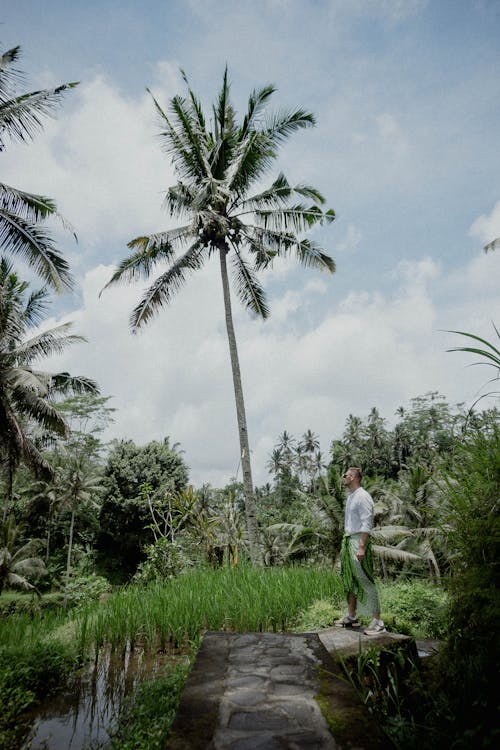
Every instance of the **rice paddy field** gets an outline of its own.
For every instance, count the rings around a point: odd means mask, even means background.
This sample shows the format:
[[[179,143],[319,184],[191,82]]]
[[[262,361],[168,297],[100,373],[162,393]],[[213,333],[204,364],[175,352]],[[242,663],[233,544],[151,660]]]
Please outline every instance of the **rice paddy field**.
[[[93,607],[81,613],[76,622],[79,650],[83,653],[91,649],[97,650],[107,643],[112,649],[123,648],[125,644],[133,650],[137,645],[146,650],[176,648],[196,640],[205,630],[254,631],[289,631],[294,629],[300,614],[316,600],[328,598],[340,604],[342,597],[340,579],[334,571],[309,568],[271,568],[261,569],[242,567],[237,569],[197,570],[170,580],[145,587],[130,586],[114,593],[98,607]]]
[[[242,566],[237,568],[198,569],[181,576],[146,586],[130,585],[114,591],[105,600],[68,612],[62,610],[8,615],[0,619],[0,688],[3,712],[0,718],[0,746],[8,750],[23,746],[27,748],[56,748],[41,733],[45,726],[41,717],[51,714],[50,693],[57,697],[59,691],[81,673],[83,683],[88,682],[88,671],[94,664],[94,674],[101,675],[103,663],[115,654],[124,671],[131,672],[131,654],[139,653],[137,664],[148,664],[148,672],[167,658],[156,679],[165,679],[193,657],[205,630],[256,631],[294,631],[303,613],[320,599],[343,605],[339,575],[329,570],[296,567],[259,569]],[[67,704],[73,718],[68,722],[68,715],[60,715],[61,728],[79,725],[78,712],[88,711],[84,702]],[[71,737],[71,748],[84,748],[96,741],[94,736]],[[98,700],[115,699],[109,685],[103,685],[99,697],[94,694],[89,698],[92,705]],[[33,744],[23,745],[29,732],[34,733]],[[127,699],[126,691],[120,686],[120,698]],[[122,682],[116,673],[112,680],[119,686]],[[98,710],[104,715],[110,713],[104,705]],[[136,689],[138,680],[132,680]]]

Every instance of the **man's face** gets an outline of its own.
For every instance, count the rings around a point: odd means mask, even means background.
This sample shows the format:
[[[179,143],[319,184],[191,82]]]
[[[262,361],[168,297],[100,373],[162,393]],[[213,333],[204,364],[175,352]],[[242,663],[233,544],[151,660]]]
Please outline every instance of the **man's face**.
[[[355,472],[351,470],[347,470],[343,476],[343,482],[345,486],[349,487],[349,486],[356,478],[356,474]]]

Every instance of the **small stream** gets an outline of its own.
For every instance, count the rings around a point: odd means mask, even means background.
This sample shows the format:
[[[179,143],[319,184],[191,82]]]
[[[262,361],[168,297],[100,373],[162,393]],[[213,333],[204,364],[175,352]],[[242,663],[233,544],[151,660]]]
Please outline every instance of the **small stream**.
[[[133,693],[141,681],[152,678],[164,672],[167,665],[172,662],[172,656],[161,654],[146,654],[139,650],[111,653],[109,649],[102,652],[97,662],[71,678],[64,690],[49,698],[32,712],[32,728],[29,738],[23,746],[23,750],[87,750],[105,746],[110,737],[109,732],[115,728],[120,710],[125,698]]]

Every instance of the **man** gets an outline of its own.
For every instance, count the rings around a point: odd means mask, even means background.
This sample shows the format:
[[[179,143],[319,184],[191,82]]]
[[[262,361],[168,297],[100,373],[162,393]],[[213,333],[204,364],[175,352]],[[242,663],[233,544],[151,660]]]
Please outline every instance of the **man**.
[[[344,538],[342,543],[341,562],[341,577],[347,597],[348,613],[334,624],[340,627],[355,627],[360,625],[356,615],[357,606],[363,612],[369,612],[373,619],[364,633],[368,635],[377,635],[386,631],[383,621],[380,618],[380,607],[378,595],[373,576],[373,560],[370,533],[373,527],[374,506],[372,497],[361,485],[362,473],[359,467],[350,467],[343,476],[343,483],[349,490],[345,508]]]

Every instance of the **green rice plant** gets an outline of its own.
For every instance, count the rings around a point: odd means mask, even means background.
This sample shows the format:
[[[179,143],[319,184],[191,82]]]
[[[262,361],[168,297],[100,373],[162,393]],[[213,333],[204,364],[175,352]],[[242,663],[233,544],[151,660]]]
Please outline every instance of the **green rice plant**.
[[[45,612],[37,612],[33,614],[24,613],[14,614],[6,618],[0,618],[0,644],[4,647],[17,646],[21,643],[37,643],[45,639],[50,638],[51,634],[66,622],[67,618],[61,610],[56,610]]]
[[[114,650],[127,644],[133,649],[139,643],[144,649],[166,648],[168,644],[177,648],[206,630],[259,631],[284,631],[293,629],[298,613],[306,608],[316,599],[340,595],[340,580],[333,571],[298,567],[259,569],[243,566],[236,569],[198,569],[160,583],[156,581],[146,586],[131,585],[115,593],[99,606],[95,615],[81,621],[81,626],[93,641],[97,650],[106,641]]]

